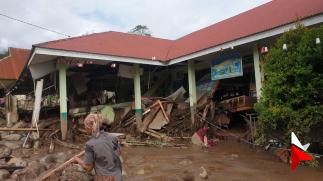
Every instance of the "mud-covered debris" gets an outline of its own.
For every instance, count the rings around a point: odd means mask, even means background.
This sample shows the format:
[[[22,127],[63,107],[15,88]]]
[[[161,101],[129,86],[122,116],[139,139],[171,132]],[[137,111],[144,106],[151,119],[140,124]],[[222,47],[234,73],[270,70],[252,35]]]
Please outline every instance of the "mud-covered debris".
[[[8,135],[4,135],[2,138],[2,140],[13,141],[19,141],[21,139],[22,135],[18,134],[10,134]]]
[[[20,141],[9,141],[5,142],[2,144],[9,148],[13,150],[20,148],[21,148],[22,144],[22,142]]]
[[[206,179],[207,179],[208,175],[206,170],[202,165],[201,170],[203,171],[199,174],[201,178]]]
[[[9,148],[5,146],[1,146],[3,147],[0,147],[0,158],[4,158],[10,156],[12,152],[13,151]]]
[[[73,164],[69,166],[61,173],[63,174],[59,177],[59,181],[71,181],[75,180],[80,181],[91,181],[93,180],[93,176],[92,176],[85,171],[80,165],[76,164]]]
[[[50,169],[56,167],[61,164],[65,162],[68,158],[66,154],[62,152],[58,152],[60,153],[53,154],[49,154],[47,155],[41,159],[40,158],[40,163],[47,166],[45,167],[48,169]]]
[[[0,180],[3,180],[9,178],[10,175],[9,171],[4,169],[0,169]]]
[[[7,164],[11,166],[21,167],[25,167],[27,166],[27,162],[24,160],[18,157],[13,157],[15,158],[11,158],[8,162]]]
[[[28,165],[25,169],[19,170],[14,171],[11,176],[12,179],[18,180],[22,181],[33,180],[38,177],[41,173],[45,172],[46,169],[45,166],[40,163],[36,161],[31,161],[33,162],[28,163]]]

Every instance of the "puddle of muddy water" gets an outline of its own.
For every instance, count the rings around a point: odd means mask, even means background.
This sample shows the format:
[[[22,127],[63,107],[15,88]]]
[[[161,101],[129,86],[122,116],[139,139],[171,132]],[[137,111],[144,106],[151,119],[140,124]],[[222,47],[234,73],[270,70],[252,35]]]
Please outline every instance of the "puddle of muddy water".
[[[203,166],[208,172],[208,180],[225,181],[242,181],[246,180],[251,181],[260,181],[284,180],[289,181],[318,180],[318,178],[323,178],[323,168],[317,168],[299,167],[296,171],[292,172],[287,164],[282,163],[273,155],[260,151],[256,151],[244,144],[232,141],[228,142],[221,142],[216,146],[205,152],[197,148],[164,148],[142,147],[122,147],[122,153],[125,161],[124,165],[127,175],[124,179],[126,181],[138,181],[142,180],[163,181],[195,180],[193,181],[203,180],[198,176],[202,171],[200,167]]]

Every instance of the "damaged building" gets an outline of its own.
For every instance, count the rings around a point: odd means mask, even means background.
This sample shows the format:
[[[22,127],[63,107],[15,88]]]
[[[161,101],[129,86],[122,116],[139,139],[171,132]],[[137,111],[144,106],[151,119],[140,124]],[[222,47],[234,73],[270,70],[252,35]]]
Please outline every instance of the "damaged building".
[[[24,50],[24,56],[28,56],[28,64],[20,63],[19,71],[11,71],[15,74],[11,80],[2,80],[1,85],[6,88],[7,98],[13,95],[32,95],[30,100],[23,100],[23,109],[32,112],[32,120],[36,122],[39,118],[39,114],[44,107],[51,112],[60,116],[62,139],[65,139],[72,120],[80,120],[89,113],[101,112],[105,119],[107,124],[112,125],[116,122],[120,125],[129,125],[136,124],[138,129],[144,132],[148,129],[152,131],[147,134],[156,136],[156,132],[162,129],[166,125],[181,120],[187,124],[177,130],[190,129],[201,126],[201,120],[208,120],[223,128],[237,128],[238,133],[253,135],[250,131],[254,127],[257,114],[253,111],[253,107],[261,95],[261,88],[264,78],[261,65],[263,60],[263,55],[267,53],[277,38],[284,32],[294,28],[298,21],[309,27],[322,25],[321,9],[314,3],[303,5],[304,1],[298,1],[286,7],[285,0],[266,4],[192,33],[175,40],[170,40],[111,31],[70,38],[33,45],[30,54]],[[180,123],[174,124],[172,128],[164,133],[173,133],[177,136],[181,135],[176,129]],[[252,24],[246,26],[250,20],[254,20]],[[8,123],[12,122],[7,113]],[[1,60],[2,65],[8,60]],[[10,49],[11,54],[16,49]],[[294,17],[297,12],[298,18]]]

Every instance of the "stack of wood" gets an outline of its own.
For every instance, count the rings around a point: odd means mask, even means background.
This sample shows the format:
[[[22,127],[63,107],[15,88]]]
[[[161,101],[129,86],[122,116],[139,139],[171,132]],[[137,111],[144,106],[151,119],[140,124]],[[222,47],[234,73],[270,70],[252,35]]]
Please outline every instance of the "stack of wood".
[[[145,107],[142,116],[142,122],[137,124],[134,112],[129,112],[123,119],[115,121],[112,126],[112,132],[124,132],[134,134],[142,133],[160,140],[166,141],[170,141],[175,137],[181,137],[179,138],[189,137],[197,130],[202,127],[206,120],[210,120],[210,118],[221,122],[225,125],[229,124],[225,113],[217,115],[218,111],[217,104],[210,99],[207,93],[198,92],[197,98],[197,102],[195,120],[196,120],[192,125],[189,101],[184,99],[185,89],[181,88],[166,98],[146,97],[142,98],[143,107]]]
[[[142,121],[137,125],[135,116],[133,112],[129,112],[123,119],[115,121],[112,126],[112,130],[118,132],[137,133],[139,132],[164,141],[171,141],[173,136],[183,136],[183,134],[187,129],[191,123],[189,119],[189,108],[188,104],[184,100],[185,89],[181,87],[171,95],[165,98],[155,97],[143,97],[142,100],[143,106],[144,108],[142,116]]]

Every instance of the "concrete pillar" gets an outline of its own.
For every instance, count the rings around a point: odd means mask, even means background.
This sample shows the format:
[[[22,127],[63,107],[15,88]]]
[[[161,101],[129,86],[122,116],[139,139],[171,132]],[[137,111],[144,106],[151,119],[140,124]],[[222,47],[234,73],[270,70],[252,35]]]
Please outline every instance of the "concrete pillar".
[[[6,98],[5,104],[6,110],[5,108],[6,112],[7,126],[7,127],[11,127],[12,126],[11,119],[12,105],[12,101],[11,96],[13,95],[9,94],[7,96],[6,94],[5,100]]]
[[[194,62],[193,60],[189,60],[188,63],[188,78],[189,88],[189,92],[190,108],[191,116],[192,126],[195,121],[195,116],[197,100],[196,95],[196,88],[195,71]]]
[[[254,67],[255,77],[256,89],[257,99],[259,99],[261,95],[261,91],[262,85],[261,78],[262,76],[260,68],[260,62],[259,51],[257,45],[254,45],[253,50]]]
[[[135,111],[137,127],[139,128],[141,126],[142,120],[142,115],[141,98],[141,93],[140,76],[140,68],[139,64],[133,64],[133,69],[134,87],[135,105]]]
[[[62,139],[65,140],[66,140],[68,127],[67,112],[67,90],[66,85],[67,87],[66,78],[66,66],[63,62],[59,62],[59,88],[60,106],[60,113],[61,129]]]

